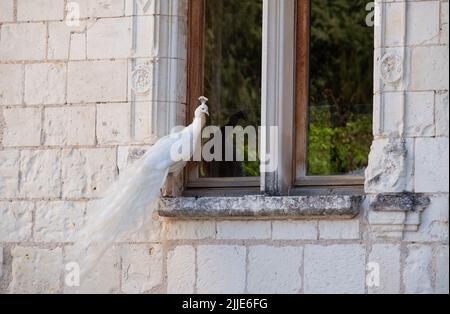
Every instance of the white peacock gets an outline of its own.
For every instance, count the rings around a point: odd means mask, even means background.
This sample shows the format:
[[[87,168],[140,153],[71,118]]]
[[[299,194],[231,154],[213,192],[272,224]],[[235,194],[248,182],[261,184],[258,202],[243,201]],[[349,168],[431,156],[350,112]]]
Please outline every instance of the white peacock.
[[[79,265],[81,270],[81,281],[87,276],[107,250],[118,239],[132,234],[142,226],[148,218],[152,216],[156,206],[154,205],[160,194],[161,189],[164,185],[169,173],[177,172],[183,169],[186,164],[186,159],[174,160],[171,155],[172,146],[182,146],[197,147],[201,141],[200,136],[203,125],[204,115],[209,115],[207,103],[208,99],[203,96],[199,98],[201,103],[195,112],[195,116],[192,124],[175,133],[161,139],[138,161],[132,166],[121,174],[116,182],[111,186],[106,195],[98,204],[99,212],[89,217],[84,226],[77,235],[71,254]],[[181,143],[181,141],[190,141],[190,143]],[[188,159],[192,157],[192,150]]]

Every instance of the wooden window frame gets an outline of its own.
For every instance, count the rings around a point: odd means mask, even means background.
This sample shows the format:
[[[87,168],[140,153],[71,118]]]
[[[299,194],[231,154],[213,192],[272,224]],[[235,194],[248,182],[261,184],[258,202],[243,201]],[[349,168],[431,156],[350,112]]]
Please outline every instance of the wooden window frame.
[[[188,27],[188,80],[187,89],[188,101],[187,124],[193,119],[195,110],[199,103],[197,98],[203,94],[203,77],[204,73],[203,68],[204,61],[203,57],[204,35],[204,15],[205,9],[204,4],[204,0],[189,0]],[[217,178],[200,178],[198,163],[192,162],[188,164],[185,177],[185,184],[186,188],[196,189],[201,188],[221,188],[226,189],[249,188],[252,192],[260,186],[260,177]]]
[[[260,191],[270,195],[284,195],[302,193],[308,190],[315,191],[319,190],[328,192],[332,190],[361,191],[364,184],[364,178],[351,176],[307,176],[309,92],[310,14],[310,0],[264,0],[263,51],[262,125],[280,126],[279,148],[274,153],[280,162],[277,172],[271,173],[263,173],[260,178],[199,178],[198,163],[192,162],[186,167],[184,184],[185,190],[195,195],[225,192],[246,194]],[[203,80],[204,8],[204,0],[189,0],[188,13],[188,36],[187,123],[191,122],[198,103],[198,97],[203,94]],[[267,16],[268,12],[278,12],[273,15]]]
[[[339,186],[343,187],[360,186],[364,185],[364,178],[360,177],[344,175],[328,176],[307,176],[309,117],[309,111],[310,99],[309,95],[310,81],[310,66],[309,62],[310,48],[311,12],[311,0],[297,0],[296,17],[297,26],[296,39],[296,91],[295,136],[296,157],[295,166],[295,180],[294,185],[300,187],[332,187]]]

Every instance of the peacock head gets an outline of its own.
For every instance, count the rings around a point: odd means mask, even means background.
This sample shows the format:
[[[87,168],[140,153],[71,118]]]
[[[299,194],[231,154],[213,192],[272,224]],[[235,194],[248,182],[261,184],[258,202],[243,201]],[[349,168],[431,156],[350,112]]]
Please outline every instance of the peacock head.
[[[200,118],[205,114],[209,116],[209,110],[207,105],[208,99],[205,97],[203,96],[199,98],[200,103],[201,102],[200,106],[196,109],[195,113],[195,117],[198,118]]]

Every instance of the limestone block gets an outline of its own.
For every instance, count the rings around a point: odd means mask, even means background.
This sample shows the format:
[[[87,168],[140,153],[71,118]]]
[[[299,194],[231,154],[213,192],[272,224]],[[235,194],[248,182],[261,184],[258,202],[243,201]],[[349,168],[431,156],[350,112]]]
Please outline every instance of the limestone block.
[[[86,49],[86,34],[84,33],[71,33],[69,52],[69,59],[72,60],[84,60],[87,58]]]
[[[380,95],[381,96],[374,98],[378,101],[375,106],[376,111],[379,111],[379,114],[374,114],[375,121],[382,120],[378,123],[381,125],[374,124],[374,135],[379,136],[398,137],[403,131],[405,125],[403,107],[404,105],[402,99],[402,93],[398,92],[385,92]]]
[[[108,248],[106,251],[97,262],[93,269],[84,277],[80,277],[80,286],[76,287],[70,287],[64,285],[64,293],[97,294],[111,294],[120,292],[120,280],[121,276],[120,265],[120,249],[114,246]],[[79,257],[74,255],[73,247],[66,247],[65,251],[66,253],[64,262],[65,264],[79,261]],[[98,252],[98,246],[92,245],[86,254],[90,254],[94,252]],[[87,265],[79,265],[82,273],[85,266]]]
[[[340,220],[329,221],[323,220],[325,221],[319,221],[319,229],[320,239],[360,239],[359,229],[360,231],[360,220],[346,220],[338,221]]]
[[[107,19],[99,19],[92,25],[88,28],[87,35],[87,58],[92,59],[126,58],[130,56],[132,45],[132,17],[123,17],[125,18]]]
[[[405,262],[403,277],[405,292],[409,294],[427,294],[433,292],[432,285],[432,249],[430,246],[413,244],[408,246],[407,255]]]
[[[303,262],[303,247],[272,247],[263,245],[259,246],[250,247],[248,259],[248,278],[247,289],[249,293],[256,294],[268,293],[275,294],[292,294],[299,293],[302,286],[302,280],[300,272]]]
[[[66,64],[62,63],[42,63],[40,64],[31,64],[25,65],[25,103],[29,105],[54,104],[65,104],[66,76]]]
[[[364,246],[356,244],[351,244],[347,245],[333,245],[329,246],[309,245],[305,246],[304,269],[304,289],[306,294],[325,294],[329,293],[342,294],[363,294],[365,291],[365,250]]]
[[[84,214],[86,207],[85,202],[67,202],[63,201],[47,202],[38,202],[36,205],[36,212],[34,232],[34,240],[38,242],[71,242],[75,241],[75,234],[83,226]]]
[[[368,262],[368,268],[372,272],[367,276],[370,276],[367,281],[369,294],[396,294],[400,293],[400,276],[401,272],[400,267],[401,260],[400,245],[394,244],[374,244],[371,249]]]
[[[449,171],[449,143],[448,138],[420,138],[416,140],[415,151],[415,191],[419,193],[429,193],[440,192],[449,193],[449,179],[448,175]]]
[[[19,64],[0,64],[0,105],[17,105],[22,103],[23,83],[23,66]]]
[[[449,2],[447,1],[445,2],[441,2],[441,28],[440,39],[440,43],[448,45],[449,43]]]
[[[131,108],[130,103],[111,103],[109,104],[101,104],[97,105],[97,135],[98,143],[107,145],[110,144],[122,144],[130,142]]]
[[[85,30],[86,24],[84,21],[80,21],[80,26],[70,26],[65,22],[49,22],[48,31],[48,58],[52,60],[68,60],[70,55],[70,60],[74,60],[85,59],[86,55],[85,48]],[[81,37],[84,40],[76,40]]]
[[[192,240],[207,239],[211,239],[215,238],[215,223],[210,221],[175,221],[167,220],[165,226],[165,232],[167,239],[172,240]]]
[[[194,293],[195,281],[195,249],[191,246],[179,246],[168,252],[167,263],[167,293],[172,294],[190,294]]]
[[[57,146],[90,145],[95,145],[95,124],[96,114],[94,106],[90,107],[82,106],[84,107],[73,106],[75,107],[60,107],[56,108],[52,107],[45,109],[44,130],[44,144],[50,146]]]
[[[22,23],[18,24],[4,24],[0,29],[0,60],[6,61],[35,60],[43,60],[46,56],[46,25],[43,23]]]
[[[434,99],[435,97],[434,92],[417,92],[413,93],[408,93],[406,97],[406,126],[405,135],[408,137],[431,137],[435,135],[434,114]]]
[[[3,274],[3,249],[4,248],[0,247],[0,278],[2,278]]]
[[[406,214],[407,213],[398,211],[390,212],[379,212],[371,211],[368,216],[368,220],[371,225],[404,225],[406,220]]]
[[[277,240],[316,240],[318,236],[318,225],[317,221],[272,221],[272,239]]]
[[[107,102],[126,101],[127,93],[127,62],[123,60],[117,60],[113,61],[89,61],[69,62],[68,71],[68,103],[74,103],[99,102]]]
[[[414,232],[409,232],[405,233],[405,239],[412,242],[448,241],[449,237],[449,200],[448,196],[435,196],[431,198],[431,202],[430,206],[426,208],[424,212],[420,214],[419,229]]]
[[[271,223],[268,221],[226,221],[222,222],[217,222],[217,239],[271,239]]]
[[[440,92],[436,93],[435,107],[436,113],[435,112],[436,134],[438,136],[445,137],[449,137],[449,95],[448,91],[444,92]]]
[[[394,2],[389,3],[383,3],[385,12],[384,20],[385,24],[384,44],[387,46],[397,46],[401,44],[403,35],[402,31],[402,27],[398,26],[403,25],[404,17],[403,11],[404,12],[402,3]]]
[[[138,294],[150,291],[162,283],[163,275],[163,257],[161,245],[140,245],[128,245],[123,248],[122,259],[122,291],[131,294]]]
[[[410,90],[449,90],[449,78],[447,70],[449,66],[448,47],[444,46],[427,46],[425,47],[416,47],[412,48],[411,73],[411,81]]]
[[[143,58],[166,57],[160,53],[160,50],[165,48],[167,45],[165,41],[161,38],[166,36],[162,36],[158,37],[161,32],[160,26],[160,21],[169,19],[171,17],[155,16],[139,16],[132,18],[134,19],[133,23],[135,31],[135,37],[133,46],[130,50],[130,55],[136,58]],[[155,31],[151,32],[147,32],[146,29],[154,29]]]
[[[408,20],[407,26],[408,32],[407,45],[416,45],[437,44],[439,41],[439,35],[440,27],[438,18],[440,14],[440,1],[428,1],[426,2],[412,2],[408,4]]]
[[[197,292],[201,294],[207,293],[218,294],[239,294],[244,293],[245,289],[246,265],[246,248],[242,246],[226,246],[222,245],[210,246],[202,245],[197,248]]]
[[[0,153],[0,198],[12,198],[17,196],[19,192],[19,170],[20,152],[17,150],[1,150]]]
[[[0,242],[14,242],[29,241],[31,240],[32,226],[32,219],[34,204],[31,202],[24,202],[20,201],[18,202],[0,202]]]
[[[59,150],[22,150],[20,158],[20,169],[21,173],[20,188],[20,196],[27,198],[59,197],[61,190],[61,154]]]
[[[99,0],[95,1],[89,0],[79,0],[75,1],[79,4],[80,12],[80,18],[93,17],[97,18],[108,17],[118,17],[123,16],[124,12],[124,0]]]
[[[60,292],[62,267],[62,252],[61,248],[49,249],[43,249],[32,247],[27,247],[17,246],[12,249],[12,281],[10,285],[10,292],[22,294],[45,293],[56,293]]]
[[[17,17],[18,21],[34,21],[57,20],[64,20],[64,0],[17,0]]]
[[[435,268],[436,274],[435,293],[442,294],[449,294],[449,245],[439,246],[435,251]]]
[[[3,146],[7,147],[10,146],[39,146],[41,141],[41,108],[12,108],[10,109],[4,109],[3,113],[5,124],[5,128],[3,136]]]
[[[116,161],[116,150],[111,148],[100,148],[96,149],[64,149],[62,153],[62,177],[64,183],[62,189],[63,196],[69,198],[84,198],[101,197],[106,191],[114,180],[117,174]]]
[[[14,0],[2,0],[2,1],[0,4],[0,23],[3,22],[10,22],[14,20]]]

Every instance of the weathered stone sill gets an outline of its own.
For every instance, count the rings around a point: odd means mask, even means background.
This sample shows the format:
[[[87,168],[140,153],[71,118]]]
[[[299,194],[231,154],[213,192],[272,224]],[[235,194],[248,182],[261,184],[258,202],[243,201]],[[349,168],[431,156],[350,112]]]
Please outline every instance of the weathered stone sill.
[[[371,197],[370,204],[370,210],[377,212],[418,212],[423,211],[426,207],[430,205],[430,198],[426,195],[414,193],[410,193],[404,192],[406,193],[382,194],[378,194]]]
[[[206,197],[196,198],[186,197],[161,199],[159,206],[159,215],[163,217],[182,219],[313,219],[328,218],[350,219],[356,216],[360,213],[363,196],[340,195],[320,196],[298,196],[272,197],[258,195],[254,196],[230,197]]]

